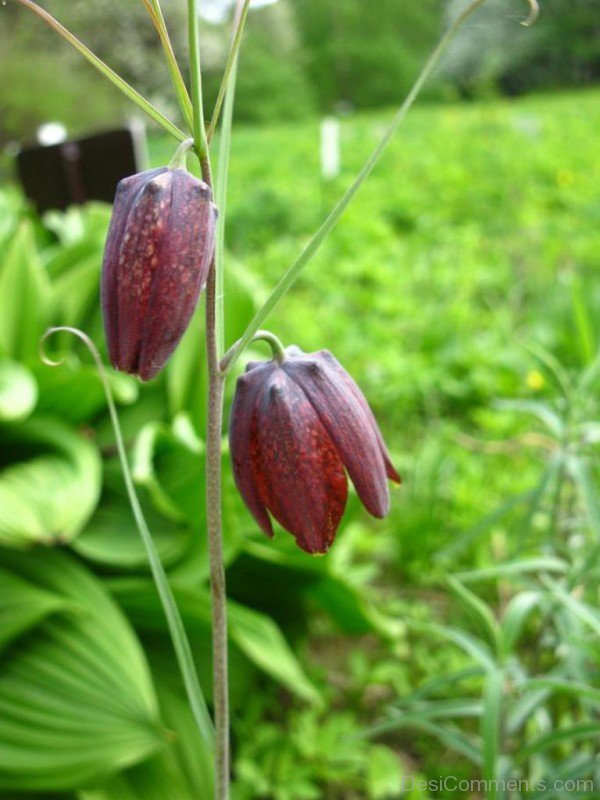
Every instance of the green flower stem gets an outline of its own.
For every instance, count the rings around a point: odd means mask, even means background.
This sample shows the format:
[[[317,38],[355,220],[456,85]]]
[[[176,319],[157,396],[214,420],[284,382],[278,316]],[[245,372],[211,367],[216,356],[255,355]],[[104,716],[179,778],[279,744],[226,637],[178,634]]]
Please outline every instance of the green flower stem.
[[[172,83],[176,93],[181,112],[190,132],[193,128],[193,114],[192,105],[185,82],[178,65],[173,49],[159,0],[143,0],[145,6],[157,32],[162,45]]]
[[[217,294],[217,258],[213,258],[208,277],[206,291],[205,331],[209,382],[208,413],[206,444],[206,519],[210,566],[213,651],[213,687],[215,730],[215,800],[228,800],[230,779],[230,740],[228,666],[227,606],[222,534],[222,428],[225,375],[220,371],[219,360],[218,328],[219,306]],[[212,175],[208,158],[201,161],[203,179],[212,187]]]
[[[207,134],[208,144],[211,141],[217,126],[220,113],[230,82],[235,80],[239,54],[239,50],[244,29],[249,9],[250,0],[243,0],[239,17],[234,38],[218,93],[217,99]]]
[[[193,132],[196,152],[201,161],[208,158],[208,145],[205,128],[203,106],[200,47],[199,40],[199,0],[188,0],[188,31],[190,62],[191,86],[193,113]]]
[[[229,171],[231,140],[236,84],[239,59],[237,55],[233,60],[226,92],[221,123],[215,194],[215,201],[219,210],[219,217],[217,222],[215,251],[216,267],[217,337],[219,353],[224,353],[224,271],[225,229],[227,214],[227,191]],[[244,8],[247,4],[246,0],[238,0],[234,24],[239,31],[238,19],[242,16]]]
[[[188,152],[194,147],[194,138],[189,138],[180,144],[175,153],[168,166],[169,170],[185,169]]]
[[[273,357],[280,365],[284,362],[287,356],[286,350],[282,343],[276,335],[269,331],[263,330],[259,330],[253,336],[251,342],[260,341],[265,341],[270,345]],[[220,362],[220,366],[221,372],[225,374],[227,372],[231,355],[234,351],[237,344],[236,342],[228,351]]]
[[[217,293],[219,264],[213,256],[206,287],[205,336],[209,382],[206,445],[206,521],[210,568],[213,657],[213,698],[215,729],[215,800],[229,800],[230,774],[228,647],[226,589],[222,534],[222,430],[224,378],[219,367],[219,348],[218,335],[222,310]],[[212,173],[204,120],[198,23],[199,0],[188,0],[188,23],[195,149],[199,159],[204,180],[209,186],[213,186]]]
[[[440,40],[383,137],[349,188],[332,210],[296,261],[289,267],[252,320],[241,338],[232,348],[225,369],[229,370],[252,340],[257,331],[282,298],[285,296],[337,223],[366,179],[371,173],[419,94],[422,88],[437,66],[446,48],[462,25],[487,0],[474,0],[454,21]],[[530,24],[535,18],[536,4],[535,0],[528,0],[533,12],[525,23]]]
[[[201,736],[211,748],[214,743],[213,725],[200,686],[188,638],[171,588],[144,516],[133,481],[116,408],[105,368],[97,349],[91,339],[82,331],[72,327],[62,326],[48,329],[41,340],[42,348],[48,338],[59,332],[67,332],[79,338],[89,350],[94,360],[103,386],[114,431],[117,448],[127,492],[137,527],[143,542],[156,586],[165,615],[192,713]],[[51,361],[42,352],[42,359],[47,365],[58,366],[61,362]]]
[[[168,133],[176,139],[182,141],[186,139],[186,134],[177,127],[147,100],[117,74],[50,14],[35,3],[30,0],[15,0],[35,14],[58,33],[76,49],[113,84]]]

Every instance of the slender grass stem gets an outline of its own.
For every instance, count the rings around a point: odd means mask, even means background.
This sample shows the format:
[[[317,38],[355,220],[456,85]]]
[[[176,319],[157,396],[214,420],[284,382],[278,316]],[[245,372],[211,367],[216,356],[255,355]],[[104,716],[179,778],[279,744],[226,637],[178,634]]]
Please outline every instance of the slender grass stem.
[[[208,158],[208,146],[204,121],[200,51],[199,34],[199,0],[188,0],[188,33],[190,61],[191,88],[193,112],[193,132],[196,152],[201,161]]]
[[[177,140],[183,141],[187,138],[186,134],[175,125],[138,92],[125,81],[98,57],[85,45],[67,29],[45,10],[30,0],[16,0],[22,5],[34,13],[66,40],[111,82],[146,114]]]
[[[249,9],[250,0],[243,0],[241,7],[241,12],[236,16],[238,17],[234,39],[229,54],[223,77],[220,86],[215,106],[207,134],[207,139],[209,144],[215,132],[218,122],[221,109],[231,81],[235,81],[241,41]]]
[[[159,0],[142,0],[160,39],[171,79],[178,101],[183,118],[190,132],[193,128],[193,115],[192,104],[174,52]]]
[[[232,66],[226,90],[220,132],[219,151],[215,190],[215,198],[219,211],[219,218],[217,224],[215,253],[216,263],[217,341],[220,355],[224,350],[224,270],[225,230],[227,214],[227,193],[234,105],[238,66],[239,60],[239,52],[232,61]],[[241,18],[247,5],[247,0],[239,0],[234,19],[234,27],[239,31]]]
[[[48,338],[59,332],[67,332],[79,338],[85,345],[94,359],[105,394],[116,441],[117,449],[128,497],[138,530],[143,542],[155,584],[165,615],[191,710],[200,734],[211,748],[214,743],[213,726],[200,685],[194,662],[190,645],[173,593],[144,516],[137,494],[131,473],[117,411],[105,368],[99,353],[92,340],[83,332],[75,328],[63,326],[48,329],[42,339],[41,348]],[[42,351],[42,358],[45,363],[52,366],[57,366],[62,362],[50,360]]]

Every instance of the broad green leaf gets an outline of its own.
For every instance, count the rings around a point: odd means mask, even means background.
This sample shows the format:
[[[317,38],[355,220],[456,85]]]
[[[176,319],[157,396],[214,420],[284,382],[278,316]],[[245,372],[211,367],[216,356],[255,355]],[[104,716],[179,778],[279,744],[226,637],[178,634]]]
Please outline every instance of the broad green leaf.
[[[0,267],[0,352],[4,352],[8,357],[21,361],[37,358],[39,340],[45,329],[48,317],[48,308],[50,296],[50,287],[48,278],[39,261],[35,248],[32,229],[29,223],[23,221],[15,234]]]
[[[16,638],[33,628],[50,614],[69,607],[69,603],[56,594],[41,589],[0,566],[0,652]]]
[[[187,414],[177,414],[170,426],[163,423],[151,422],[142,429],[137,439],[132,456],[133,477],[137,485],[144,488],[156,510],[176,523],[189,526],[198,531],[205,531],[204,443],[197,436]],[[241,500],[233,485],[232,472],[226,464],[223,473],[223,519],[225,562],[229,563],[238,553],[241,547],[243,533],[238,522]],[[194,583],[208,574],[208,562],[206,550],[206,536],[197,532],[198,544],[195,553],[191,554],[192,579]],[[182,579],[182,572],[178,572],[178,577]]]
[[[299,697],[310,702],[319,702],[319,695],[276,623],[266,615],[229,600],[228,607],[228,629],[231,642],[254,664]],[[146,580],[126,581],[111,582],[111,589],[138,629],[158,632],[164,627],[161,616],[156,593],[151,583]],[[211,621],[210,608],[210,596],[208,591],[174,584],[173,589],[183,619],[191,637],[198,632],[203,636],[210,632]]]
[[[106,400],[101,381],[95,368],[78,362],[75,357],[67,356],[67,360],[58,367],[51,367],[41,363],[32,369],[39,385],[40,396],[38,407],[39,413],[55,416],[64,421],[74,424],[89,423],[98,414],[106,408]],[[108,378],[115,401],[119,404],[129,405],[135,402],[139,394],[139,385],[135,378],[125,374],[109,371]]]
[[[230,602],[228,606],[230,635],[232,639],[251,661],[272,677],[284,685],[295,694],[305,700],[318,703],[320,699],[319,693],[306,675],[279,628],[269,617],[252,609]]]
[[[205,391],[207,386],[206,363],[204,345],[204,328],[203,309],[199,307],[195,314],[191,324],[165,370],[169,409],[173,415],[183,410],[189,411],[198,432],[203,437],[206,423]],[[243,334],[245,327],[258,308],[258,304],[264,293],[260,283],[241,263],[235,262],[225,271],[224,280],[225,337],[228,345],[232,344]]]
[[[17,363],[4,358],[0,358],[0,422],[17,421],[24,419],[29,415],[35,406],[38,394],[37,384],[29,370]]]
[[[204,458],[203,447],[193,449],[178,440],[167,425],[157,422],[146,425],[137,439],[132,457],[133,476],[136,483],[147,491],[155,506],[161,513],[178,522],[188,521],[198,526],[202,525],[204,518],[204,491],[203,470]]]
[[[111,491],[103,494],[100,505],[88,524],[72,544],[74,550],[91,561],[110,566],[116,569],[146,568],[148,564],[147,554],[135,523],[129,503],[123,493]],[[182,526],[159,514],[145,503],[145,514],[156,548],[164,565],[169,566],[179,559],[189,547],[191,535],[188,527]],[[116,478],[122,482],[122,477],[118,474]]]
[[[95,252],[91,257],[78,263],[58,278],[53,281],[52,288],[53,307],[55,311],[53,322],[57,324],[78,327],[82,327],[90,313],[97,310],[98,306],[100,273],[100,252]]]
[[[49,616],[5,656],[0,674],[0,790],[55,791],[75,789],[106,778],[110,774],[140,762],[163,746],[164,734],[159,723],[157,702],[143,653],[129,626],[98,580],[64,552],[39,550],[25,555],[14,551],[0,551],[0,561],[5,569],[44,592],[53,594],[70,609]]]
[[[70,541],[77,535],[90,517],[98,501],[101,478],[101,464],[98,452],[93,444],[54,419],[36,418],[2,430],[3,451],[0,457],[0,544],[21,548],[36,542],[50,543]]]

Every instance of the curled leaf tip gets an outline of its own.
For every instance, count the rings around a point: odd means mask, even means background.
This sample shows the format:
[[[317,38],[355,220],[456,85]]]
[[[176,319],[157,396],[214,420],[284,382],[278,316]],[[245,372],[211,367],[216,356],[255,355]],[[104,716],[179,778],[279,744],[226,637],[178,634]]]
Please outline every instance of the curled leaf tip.
[[[50,358],[46,351],[46,344],[49,338],[58,333],[65,332],[75,336],[83,342],[89,350],[96,361],[101,360],[98,351],[90,337],[81,330],[70,326],[56,326],[46,330],[40,340],[39,347],[39,353],[41,361],[48,366],[55,367],[60,366],[66,362],[64,356],[57,360]]]
[[[528,17],[520,23],[525,27],[531,27],[537,20],[539,16],[540,12],[540,8],[538,0],[528,0],[530,8],[530,12]]]

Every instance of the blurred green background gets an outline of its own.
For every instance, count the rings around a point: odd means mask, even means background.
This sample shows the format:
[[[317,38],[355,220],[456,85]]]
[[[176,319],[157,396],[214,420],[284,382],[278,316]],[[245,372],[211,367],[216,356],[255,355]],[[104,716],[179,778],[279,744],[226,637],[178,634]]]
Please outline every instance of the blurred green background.
[[[326,559],[310,559],[280,529],[273,543],[263,538],[236,495],[226,458],[225,528],[230,602],[235,800],[383,800],[387,798],[522,798],[593,798],[600,792],[599,571],[600,190],[597,132],[600,126],[598,2],[545,0],[539,24],[529,32],[519,26],[527,4],[491,1],[454,43],[441,70],[328,242],[268,324],[287,344],[332,351],[366,391],[404,481],[386,521],[372,521],[352,495],[337,541]],[[105,401],[88,353],[72,339],[58,337],[49,347],[65,361],[55,369],[40,363],[37,341],[48,325],[78,325],[104,350],[98,299],[99,268],[110,208],[96,204],[38,218],[21,196],[6,154],[0,198],[0,798],[6,800],[203,800],[211,796],[210,751],[198,738],[188,711],[159,605],[124,493]],[[231,343],[369,155],[457,2],[377,3],[377,15],[365,0],[284,0],[251,14],[241,65],[227,217],[226,338]],[[144,387],[127,376],[111,374],[138,490],[184,615],[207,698],[210,703],[210,629],[202,483],[205,385],[200,312],[163,376]],[[114,92],[25,11],[11,2],[0,10],[0,135],[3,141],[29,140],[41,122],[60,119],[75,134],[109,126],[130,113]],[[157,47],[140,2],[47,1],[46,6],[164,109],[175,114]],[[340,113],[342,172],[333,181],[320,178],[319,117]],[[223,67],[227,27],[203,22],[208,109]],[[164,2],[178,52],[185,55],[184,3]],[[161,165],[172,155],[173,143],[151,131],[150,161]]]

